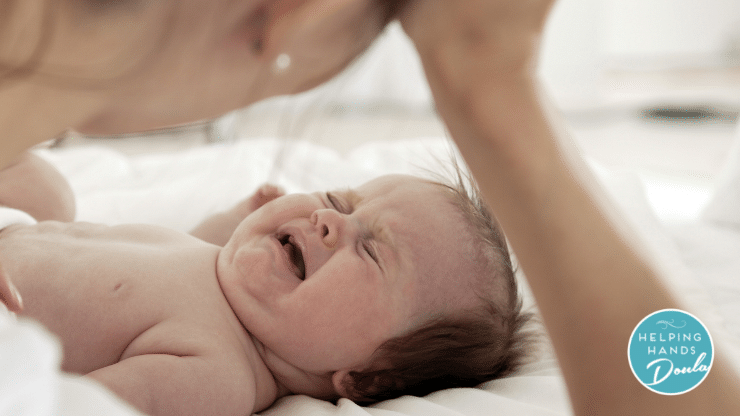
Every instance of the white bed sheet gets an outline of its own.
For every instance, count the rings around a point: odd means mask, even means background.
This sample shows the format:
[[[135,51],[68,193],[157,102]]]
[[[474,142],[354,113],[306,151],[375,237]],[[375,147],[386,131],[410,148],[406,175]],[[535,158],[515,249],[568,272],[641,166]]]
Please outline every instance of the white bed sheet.
[[[77,148],[40,152],[67,176],[78,199],[78,220],[113,224],[133,222],[159,224],[186,232],[208,214],[224,209],[250,194],[257,186],[269,180],[285,187],[289,192],[306,191],[356,185],[384,173],[421,173],[424,167],[439,168],[438,160],[447,160],[451,148],[445,139],[430,138],[393,142],[368,143],[344,156],[329,148],[305,143],[286,143],[272,139],[254,139],[214,145],[175,153],[129,156],[104,148]],[[670,276],[669,285],[687,300],[687,307],[709,325],[713,336],[738,363],[740,359],[740,283],[740,222],[699,220],[691,224],[668,227],[661,224],[652,213],[639,178],[629,173],[611,172],[596,168],[598,175],[643,237],[645,252],[658,257]],[[570,415],[567,393],[546,339],[531,362],[514,376],[489,382],[473,389],[448,389],[423,398],[403,397],[364,408],[344,399],[334,404],[301,396],[285,397],[262,414],[266,416],[300,415],[400,415]],[[54,339],[32,322],[17,322],[0,312],[0,415],[60,415],[135,414],[92,382],[58,373],[59,349]],[[16,362],[36,363],[30,370]],[[283,154],[279,167],[274,164],[278,154]]]

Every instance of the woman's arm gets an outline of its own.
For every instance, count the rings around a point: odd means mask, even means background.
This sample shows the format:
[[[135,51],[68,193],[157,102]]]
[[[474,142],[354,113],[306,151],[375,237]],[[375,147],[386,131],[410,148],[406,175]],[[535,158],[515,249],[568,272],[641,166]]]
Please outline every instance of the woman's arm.
[[[706,380],[688,395],[664,396],[648,391],[634,377],[628,364],[627,347],[632,330],[642,318],[659,309],[681,307],[661,282],[654,264],[638,255],[627,234],[620,231],[607,218],[597,190],[575,153],[569,149],[564,136],[553,121],[555,115],[547,110],[533,71],[538,42],[553,0],[415,0],[406,9],[402,22],[417,46],[440,113],[472,171],[487,201],[496,213],[514,249],[534,293],[562,369],[576,414],[667,414],[740,414],[740,385],[737,377],[719,354]]]

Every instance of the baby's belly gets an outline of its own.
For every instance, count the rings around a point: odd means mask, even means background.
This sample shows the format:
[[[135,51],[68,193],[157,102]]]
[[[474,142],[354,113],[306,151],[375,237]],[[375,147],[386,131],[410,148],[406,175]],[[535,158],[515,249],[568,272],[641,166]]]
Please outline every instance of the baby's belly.
[[[147,330],[191,308],[194,289],[212,291],[218,284],[214,271],[216,249],[189,236],[167,230],[145,226],[128,226],[110,227],[80,223],[68,224],[50,222],[28,227],[12,227],[0,233],[0,262],[18,288],[24,300],[24,315],[39,321],[59,337],[64,351],[63,370],[83,374],[118,362],[131,342]]]

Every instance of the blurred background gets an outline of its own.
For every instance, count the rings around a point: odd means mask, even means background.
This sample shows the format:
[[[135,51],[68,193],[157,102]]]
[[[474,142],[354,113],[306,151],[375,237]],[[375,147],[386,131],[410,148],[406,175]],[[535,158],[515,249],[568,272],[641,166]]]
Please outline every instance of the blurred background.
[[[559,0],[551,18],[541,52],[540,73],[543,84],[562,113],[578,146],[589,159],[610,169],[635,171],[642,179],[651,203],[663,221],[681,221],[697,215],[711,194],[734,139],[740,102],[740,1],[731,0]],[[345,152],[366,141],[383,141],[446,135],[443,124],[438,119],[415,50],[398,25],[393,23],[364,56],[331,83],[299,96],[275,98],[243,110],[236,111],[217,120],[145,134],[110,138],[73,136],[61,142],[64,147],[101,142],[128,153],[159,152],[240,138],[276,137],[288,140],[307,140]]]

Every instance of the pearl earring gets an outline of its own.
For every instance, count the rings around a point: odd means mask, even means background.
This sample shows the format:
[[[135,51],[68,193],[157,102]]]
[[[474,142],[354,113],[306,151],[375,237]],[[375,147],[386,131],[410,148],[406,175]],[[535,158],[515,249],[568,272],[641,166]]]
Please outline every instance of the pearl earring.
[[[277,57],[273,63],[272,70],[274,73],[279,74],[286,72],[290,68],[291,64],[291,57],[286,53],[281,53]]]

